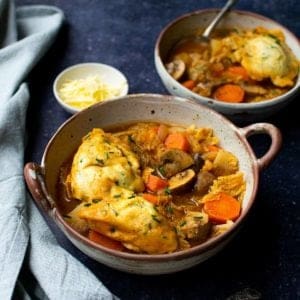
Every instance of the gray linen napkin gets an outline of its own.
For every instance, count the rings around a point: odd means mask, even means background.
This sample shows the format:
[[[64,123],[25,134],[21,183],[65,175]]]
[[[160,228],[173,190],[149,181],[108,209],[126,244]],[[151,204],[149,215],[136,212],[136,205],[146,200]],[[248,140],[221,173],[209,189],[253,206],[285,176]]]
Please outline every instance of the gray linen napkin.
[[[56,240],[26,192],[23,178],[25,123],[26,112],[29,99],[29,92],[26,84],[22,83],[26,76],[51,45],[63,21],[63,14],[58,8],[47,6],[25,6],[15,10],[13,2],[9,0],[0,0],[0,300],[15,298],[20,299],[114,299],[114,297],[90,271],[57,244]],[[25,279],[19,277],[21,268],[27,270]]]

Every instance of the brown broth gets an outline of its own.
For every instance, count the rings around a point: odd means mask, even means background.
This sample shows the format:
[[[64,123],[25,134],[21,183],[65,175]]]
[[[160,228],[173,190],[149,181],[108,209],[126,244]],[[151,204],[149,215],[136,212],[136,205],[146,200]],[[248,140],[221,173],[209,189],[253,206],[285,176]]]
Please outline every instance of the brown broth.
[[[82,202],[81,201],[74,198],[69,197],[67,190],[66,183],[66,179],[71,169],[72,162],[73,158],[73,154],[72,157],[67,160],[61,167],[60,169],[60,173],[56,186],[57,195],[56,196],[58,200],[56,203],[59,210],[63,215],[66,215],[71,211],[78,205]]]

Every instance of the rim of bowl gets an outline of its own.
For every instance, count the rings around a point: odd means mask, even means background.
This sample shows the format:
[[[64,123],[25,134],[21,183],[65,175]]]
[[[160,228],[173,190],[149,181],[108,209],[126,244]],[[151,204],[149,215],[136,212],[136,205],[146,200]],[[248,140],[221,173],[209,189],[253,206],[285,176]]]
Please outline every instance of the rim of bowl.
[[[195,15],[200,15],[204,13],[213,12],[217,12],[221,9],[209,8],[195,11],[181,15],[174,20],[170,22],[163,28],[158,37],[156,41],[154,53],[156,58],[158,58],[160,64],[164,72],[172,82],[174,84],[179,88],[183,88],[189,95],[192,98],[197,101],[202,101],[201,104],[208,103],[213,104],[227,108],[234,108],[247,109],[273,106],[275,103],[279,103],[285,101],[289,101],[285,97],[291,96],[295,93],[300,89],[300,72],[299,70],[295,85],[291,89],[285,93],[281,95],[274,98],[258,102],[246,103],[230,103],[219,101],[209,97],[201,96],[191,91],[183,86],[168,73],[165,67],[161,57],[160,51],[160,47],[161,41],[167,30],[172,27],[179,22]],[[273,19],[253,12],[241,10],[231,10],[227,13],[229,14],[232,12],[242,15],[246,15],[251,16],[255,18],[264,20],[272,23],[279,27],[284,29],[297,43],[300,51],[300,39],[296,38],[298,37],[286,27]]]
[[[239,132],[239,127],[235,125],[228,119],[226,117],[210,108],[191,99],[170,95],[146,93],[141,93],[137,94],[133,94],[125,95],[121,97],[102,102],[97,103],[84,110],[83,110],[72,116],[61,125],[53,135],[46,147],[42,158],[41,165],[45,173],[46,167],[46,157],[52,143],[57,136],[57,134],[63,130],[65,126],[72,122],[79,115],[88,113],[88,110],[100,108],[104,103],[121,101],[125,98],[132,99],[144,97],[150,97],[165,101],[175,100],[181,102],[186,102],[198,106],[202,109],[210,111],[215,117],[220,119],[234,131],[237,137],[242,143],[246,150],[251,160],[253,183],[253,188],[249,197],[249,203],[243,212],[243,213],[234,223],[232,227],[225,232],[202,243],[191,248],[164,254],[149,254],[124,252],[111,249],[105,247],[92,241],[72,228],[64,219],[62,215],[57,208],[57,205],[55,208],[55,217],[64,227],[72,237],[86,245],[95,249],[117,257],[129,260],[144,261],[146,260],[156,262],[177,260],[192,256],[195,254],[201,254],[213,249],[219,244],[228,239],[239,229],[242,223],[247,217],[254,203],[257,194],[259,179],[259,169],[256,160],[255,153],[245,137]]]
[[[111,70],[122,77],[123,77],[124,81],[124,88],[122,89],[122,93],[118,96],[111,98],[103,100],[104,101],[105,101],[120,97],[125,96],[128,94],[129,86],[127,78],[124,74],[124,73],[115,67],[107,64],[95,62],[83,62],[85,63],[80,63],[72,65],[66,68],[59,73],[56,77],[53,84],[53,93],[57,101],[64,109],[70,113],[74,114],[83,110],[87,108],[87,107],[80,109],[81,108],[76,108],[68,104],[64,101],[63,101],[59,95],[57,87],[58,83],[61,79],[61,78],[74,69],[80,69],[80,68],[88,66],[97,68],[98,67],[103,67]]]

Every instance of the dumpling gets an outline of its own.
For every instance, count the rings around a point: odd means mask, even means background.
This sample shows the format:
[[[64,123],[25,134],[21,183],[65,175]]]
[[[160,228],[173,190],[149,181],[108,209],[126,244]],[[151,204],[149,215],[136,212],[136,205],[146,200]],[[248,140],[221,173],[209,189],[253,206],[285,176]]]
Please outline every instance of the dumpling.
[[[294,55],[288,47],[277,38],[267,35],[260,35],[249,39],[245,42],[245,46],[242,48],[241,61],[242,66],[247,70],[249,75],[252,79],[260,81],[264,79],[270,79],[274,85],[281,87],[292,86],[294,85],[294,79],[298,72],[298,62]]]
[[[70,187],[71,192],[73,197],[85,201],[89,201],[93,199],[102,199],[110,190],[112,186],[116,185],[138,192],[143,191],[144,187],[143,181],[141,177],[138,160],[133,152],[129,149],[127,145],[119,139],[111,134],[107,133],[100,129],[93,129],[93,131],[84,137],[83,141],[74,157],[70,173],[67,179],[67,183]]]
[[[76,216],[87,222],[89,228],[113,239],[122,242],[124,246],[133,251],[152,254],[169,253],[175,251],[178,246],[177,236],[175,230],[159,212],[155,208],[153,204],[147,201],[142,197],[137,195],[133,192],[118,186],[113,186],[108,196],[104,199],[81,204],[76,209]],[[70,215],[74,215],[71,211]]]

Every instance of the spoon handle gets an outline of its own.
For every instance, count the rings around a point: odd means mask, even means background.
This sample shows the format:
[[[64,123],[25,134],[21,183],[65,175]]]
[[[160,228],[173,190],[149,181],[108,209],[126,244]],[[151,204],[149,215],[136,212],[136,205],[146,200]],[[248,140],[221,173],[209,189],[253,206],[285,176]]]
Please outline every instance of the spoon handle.
[[[212,31],[219,22],[225,13],[237,2],[239,1],[237,0],[229,0],[222,9],[216,16],[205,30],[202,35],[202,37],[208,38]]]

